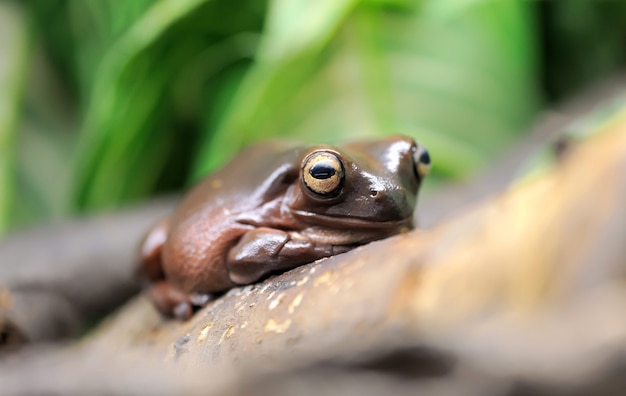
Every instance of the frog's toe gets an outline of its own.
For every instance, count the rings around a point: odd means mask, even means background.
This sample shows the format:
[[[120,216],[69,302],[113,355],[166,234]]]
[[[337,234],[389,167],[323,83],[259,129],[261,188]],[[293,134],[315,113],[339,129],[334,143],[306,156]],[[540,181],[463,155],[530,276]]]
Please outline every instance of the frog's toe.
[[[180,303],[174,307],[173,312],[173,316],[178,319],[181,320],[186,320],[190,318],[192,314],[192,307],[190,303],[188,302],[182,302]]]
[[[191,299],[189,295],[173,287],[168,283],[163,280],[152,285],[149,292],[150,298],[156,307],[162,314],[175,317],[182,320],[189,319],[193,312]]]
[[[207,294],[195,293],[190,296],[189,301],[190,301],[192,305],[199,307],[203,307],[215,297],[211,294]]]

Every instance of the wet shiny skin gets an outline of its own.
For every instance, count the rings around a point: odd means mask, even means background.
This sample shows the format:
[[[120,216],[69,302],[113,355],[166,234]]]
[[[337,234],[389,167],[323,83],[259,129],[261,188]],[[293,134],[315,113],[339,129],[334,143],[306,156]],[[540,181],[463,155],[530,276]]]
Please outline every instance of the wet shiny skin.
[[[303,147],[274,142],[259,144],[243,151],[222,168],[203,180],[189,192],[172,215],[155,226],[144,239],[141,251],[140,271],[150,281],[150,295],[157,308],[164,314],[186,319],[191,315],[193,306],[207,303],[207,294],[224,291],[238,285],[253,283],[273,273],[290,269],[317,259],[348,251],[357,246],[413,228],[413,217],[418,189],[430,165],[428,153],[411,139],[402,135],[376,140],[354,142],[336,147],[323,145]]]

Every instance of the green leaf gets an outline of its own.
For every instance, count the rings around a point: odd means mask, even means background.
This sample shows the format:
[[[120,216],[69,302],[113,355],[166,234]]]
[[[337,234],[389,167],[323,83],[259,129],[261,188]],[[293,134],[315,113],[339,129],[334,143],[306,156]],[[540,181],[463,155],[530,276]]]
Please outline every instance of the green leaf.
[[[429,12],[427,7],[391,7],[381,2],[344,0],[311,2],[282,0],[273,2],[258,60],[245,78],[216,132],[202,149],[194,176],[215,168],[244,144],[272,136],[294,136],[308,142],[326,142],[396,133],[408,134],[425,143],[434,157],[435,171],[460,178],[485,164],[528,122],[538,105],[535,81],[537,76],[530,4],[516,1],[485,1],[463,2],[461,11],[436,8],[436,12]]]
[[[22,11],[17,4],[9,2],[0,3],[0,46],[2,53],[0,60],[0,235],[6,231],[12,219],[12,210],[15,187],[14,182],[14,174],[16,170],[15,161],[15,138],[20,108],[23,96],[24,81],[27,69],[26,65],[29,58],[29,30]]]
[[[111,44],[117,41],[131,29],[137,29],[134,25],[141,20],[144,14],[153,7],[158,9],[161,2],[150,0],[135,0],[122,3],[116,0],[84,0],[80,1],[67,1],[69,30],[73,33],[76,48],[73,53],[80,82],[81,91],[85,93],[90,92],[93,83],[95,82],[99,67],[108,55]],[[136,37],[140,34],[136,32],[130,36],[135,37],[136,41],[125,44],[130,47],[141,46],[141,38]],[[162,13],[170,10],[166,5],[161,5]],[[145,32],[146,36],[154,34],[154,30]],[[185,7],[185,1],[181,1],[181,6]],[[176,9],[172,6],[171,10],[174,14]]]
[[[146,195],[155,189],[161,179],[165,165],[171,157],[189,137],[181,133],[179,124],[197,113],[204,91],[218,73],[241,59],[249,58],[256,47],[256,41],[248,36],[242,37],[241,33],[260,28],[260,22],[251,14],[254,6],[238,14],[239,20],[231,20],[229,26],[208,23],[223,18],[222,10],[226,2],[202,0],[162,0],[153,4],[109,49],[97,69],[78,149],[75,199],[78,207],[101,207],[114,205]],[[186,179],[179,176],[179,185]]]

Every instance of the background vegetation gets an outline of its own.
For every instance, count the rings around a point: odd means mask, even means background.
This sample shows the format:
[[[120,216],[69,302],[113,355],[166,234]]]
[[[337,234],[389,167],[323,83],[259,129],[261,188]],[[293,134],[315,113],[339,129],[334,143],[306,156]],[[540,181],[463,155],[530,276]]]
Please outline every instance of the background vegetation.
[[[464,178],[485,164],[523,133],[541,109],[624,65],[626,58],[626,2],[585,0],[551,1],[493,0],[194,0],[49,0],[5,1],[0,2],[0,231],[81,211],[114,207],[158,193],[179,189],[215,167],[244,145],[259,139],[279,136],[314,142],[326,142],[400,132],[414,136],[428,147],[435,161],[435,181],[442,178]]]

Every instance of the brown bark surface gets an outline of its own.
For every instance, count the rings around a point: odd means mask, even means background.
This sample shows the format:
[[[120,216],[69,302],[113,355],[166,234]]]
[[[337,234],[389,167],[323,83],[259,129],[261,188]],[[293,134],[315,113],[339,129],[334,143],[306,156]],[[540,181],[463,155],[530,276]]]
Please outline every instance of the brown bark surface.
[[[27,390],[32,393],[51,391],[66,394],[105,390],[114,394],[345,394],[439,394],[498,395],[623,394],[626,339],[626,290],[624,284],[626,261],[626,116],[622,113],[593,138],[566,151],[558,167],[522,182],[429,231],[419,230],[368,245],[348,253],[312,263],[254,285],[236,289],[215,300],[185,323],[161,318],[144,297],[136,298],[78,344],[50,350],[37,349],[7,357],[0,365],[0,384],[8,393]]]

